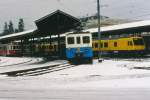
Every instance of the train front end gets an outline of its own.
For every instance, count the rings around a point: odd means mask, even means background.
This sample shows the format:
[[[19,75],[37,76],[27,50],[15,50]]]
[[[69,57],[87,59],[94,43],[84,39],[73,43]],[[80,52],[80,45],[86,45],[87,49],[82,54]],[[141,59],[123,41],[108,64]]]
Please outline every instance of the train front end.
[[[69,61],[73,63],[83,63],[87,62],[92,63],[93,58],[92,43],[92,37],[90,33],[88,32],[83,32],[85,33],[81,32],[83,33],[71,33],[66,35],[66,56]]]

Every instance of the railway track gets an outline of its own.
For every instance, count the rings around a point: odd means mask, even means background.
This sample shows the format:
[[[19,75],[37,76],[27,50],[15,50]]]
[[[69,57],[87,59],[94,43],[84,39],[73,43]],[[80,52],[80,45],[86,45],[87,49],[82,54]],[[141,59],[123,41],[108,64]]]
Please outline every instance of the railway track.
[[[0,63],[0,67],[4,67],[15,66],[30,65],[36,64],[45,63],[46,61],[42,59],[36,58],[37,59],[33,58],[35,59],[29,59],[25,61],[23,61],[16,63],[17,62],[11,63],[9,65],[9,60],[8,60],[1,62]],[[7,62],[8,62],[8,63],[7,64]],[[2,64],[2,65],[1,66],[1,64]]]
[[[5,67],[18,65],[26,64],[32,62],[32,60],[30,60],[28,61],[22,62],[14,64],[3,65],[1,66],[0,67]],[[5,63],[6,63],[6,62],[5,61]]]
[[[29,72],[25,73],[17,74],[19,76],[36,76],[45,74],[53,72],[62,70],[67,69],[73,67],[75,67],[75,65],[63,64],[65,65],[58,65],[51,67],[50,67],[46,69],[42,69]]]
[[[61,64],[58,64],[54,65],[44,66],[36,68],[26,69],[14,71],[7,72],[1,73],[0,74],[4,74],[12,77],[21,76],[36,76],[45,74],[57,71],[63,70],[68,68],[75,67],[75,65],[72,65],[65,63]]]

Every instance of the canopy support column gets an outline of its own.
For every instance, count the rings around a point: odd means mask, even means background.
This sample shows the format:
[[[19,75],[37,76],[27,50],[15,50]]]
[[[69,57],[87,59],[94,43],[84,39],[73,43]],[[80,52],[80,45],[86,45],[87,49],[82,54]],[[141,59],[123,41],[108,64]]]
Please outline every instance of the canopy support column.
[[[23,50],[24,52],[23,48],[24,50],[23,45],[23,40],[21,38],[21,56],[23,56]]]
[[[51,46],[52,43],[51,38],[51,34],[50,33],[50,37],[49,42]]]
[[[61,59],[61,47],[60,38],[60,34],[58,32],[58,49],[57,47],[58,53],[58,55]]]

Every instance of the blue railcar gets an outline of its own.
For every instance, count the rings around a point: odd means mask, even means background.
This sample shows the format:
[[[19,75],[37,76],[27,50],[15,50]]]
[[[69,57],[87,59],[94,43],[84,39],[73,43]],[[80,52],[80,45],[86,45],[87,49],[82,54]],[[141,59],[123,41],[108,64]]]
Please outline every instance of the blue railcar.
[[[91,62],[92,62],[93,55],[92,46],[92,35],[88,32],[83,32],[85,33],[81,32],[83,33],[71,33],[66,35],[66,56],[69,61],[77,63],[82,63],[86,61]]]

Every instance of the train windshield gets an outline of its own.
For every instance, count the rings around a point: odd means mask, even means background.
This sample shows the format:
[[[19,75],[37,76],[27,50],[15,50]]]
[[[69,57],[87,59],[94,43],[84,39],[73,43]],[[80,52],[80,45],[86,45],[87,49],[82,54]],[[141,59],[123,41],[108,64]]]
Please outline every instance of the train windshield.
[[[68,44],[74,44],[74,37],[68,37],[67,40]]]
[[[133,39],[134,45],[144,45],[144,43],[143,39]]]
[[[90,43],[90,37],[88,36],[84,36],[83,39],[83,43],[87,43],[85,44]]]

